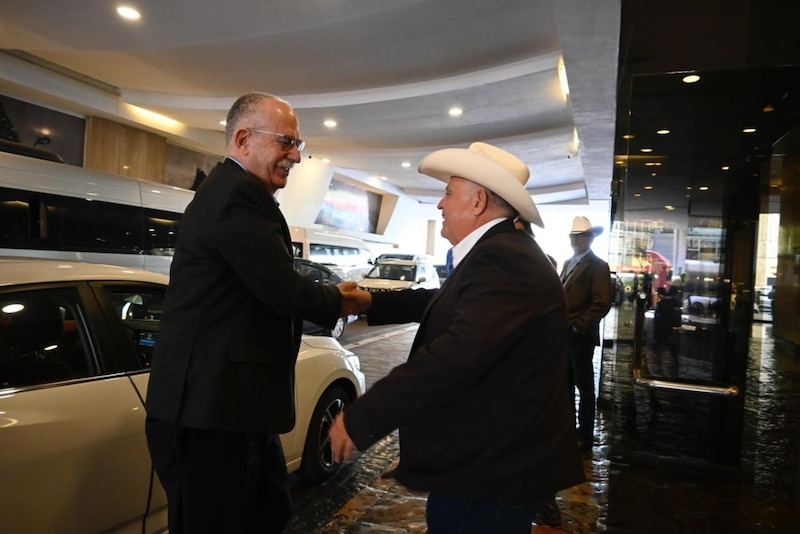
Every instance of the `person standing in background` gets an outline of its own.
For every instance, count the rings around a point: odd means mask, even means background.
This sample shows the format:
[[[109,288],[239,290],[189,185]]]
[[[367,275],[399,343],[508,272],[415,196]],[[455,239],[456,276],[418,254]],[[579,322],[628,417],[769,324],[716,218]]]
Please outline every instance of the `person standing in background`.
[[[567,301],[568,338],[567,347],[568,359],[570,363],[570,396],[574,408],[575,392],[576,387],[580,396],[577,417],[577,434],[579,449],[584,450],[590,449],[593,443],[593,432],[596,406],[593,363],[594,347],[600,345],[600,322],[610,310],[612,303],[612,286],[608,264],[593,253],[591,247],[594,238],[602,233],[603,228],[599,226],[592,226],[588,218],[581,216],[574,218],[569,237],[574,255],[562,265],[561,277]]]
[[[182,217],[147,393],[146,436],[154,468],[167,494],[169,533],[280,533],[291,516],[291,499],[279,434],[291,430],[295,423],[295,365],[301,338],[303,318],[332,328],[337,318],[350,313],[337,287],[318,284],[295,271],[289,229],[273,195],[286,185],[291,168],[300,161],[304,143],[299,137],[297,117],[288,102],[266,93],[251,93],[238,98],[228,113],[225,133],[227,158],[208,174]]]

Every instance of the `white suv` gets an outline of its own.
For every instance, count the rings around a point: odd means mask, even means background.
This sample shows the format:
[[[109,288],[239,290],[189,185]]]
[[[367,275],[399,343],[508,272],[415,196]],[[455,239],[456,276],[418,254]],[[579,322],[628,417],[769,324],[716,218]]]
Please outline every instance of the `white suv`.
[[[388,259],[379,263],[374,267],[358,282],[359,288],[369,291],[394,291],[408,289],[435,289],[440,287],[439,277],[433,264],[410,260]]]

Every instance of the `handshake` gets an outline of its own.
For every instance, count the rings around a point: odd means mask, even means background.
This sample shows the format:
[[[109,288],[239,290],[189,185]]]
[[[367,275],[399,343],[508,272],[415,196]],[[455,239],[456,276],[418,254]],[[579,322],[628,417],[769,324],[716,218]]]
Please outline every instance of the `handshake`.
[[[358,315],[366,312],[371,308],[372,302],[372,295],[367,291],[358,289],[356,282],[349,281],[338,284],[337,285],[342,297],[340,316],[344,317],[348,315]]]

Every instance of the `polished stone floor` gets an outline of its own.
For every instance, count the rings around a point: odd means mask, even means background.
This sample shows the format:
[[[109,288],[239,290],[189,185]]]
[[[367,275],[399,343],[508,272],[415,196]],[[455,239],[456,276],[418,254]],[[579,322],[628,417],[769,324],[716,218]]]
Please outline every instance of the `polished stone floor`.
[[[735,463],[711,461],[691,449],[709,441],[698,434],[709,430],[692,422],[704,410],[713,409],[714,402],[706,403],[701,395],[690,401],[632,384],[630,345],[611,343],[596,352],[595,363],[599,395],[595,445],[583,458],[588,482],[564,491],[557,496],[564,520],[560,529],[533,525],[531,533],[704,533],[799,532],[796,523],[796,496],[800,426],[800,351],[772,340],[770,324],[755,324],[752,336],[743,419],[741,460]],[[286,531],[291,534],[425,533],[425,494],[411,492],[383,474],[391,470],[399,454],[396,436],[389,436],[342,468],[332,479],[317,487],[307,487],[295,479],[295,516]],[[406,357],[417,326],[367,327],[360,321],[352,325],[341,343],[360,356],[368,387]],[[607,319],[607,332],[617,327],[614,313]]]

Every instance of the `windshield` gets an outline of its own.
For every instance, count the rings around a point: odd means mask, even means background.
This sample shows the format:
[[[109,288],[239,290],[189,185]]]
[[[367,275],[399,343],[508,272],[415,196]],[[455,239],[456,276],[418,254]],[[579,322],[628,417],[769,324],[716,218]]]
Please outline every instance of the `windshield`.
[[[375,279],[385,279],[403,281],[416,281],[416,266],[406,265],[382,264],[377,264],[364,278]]]

